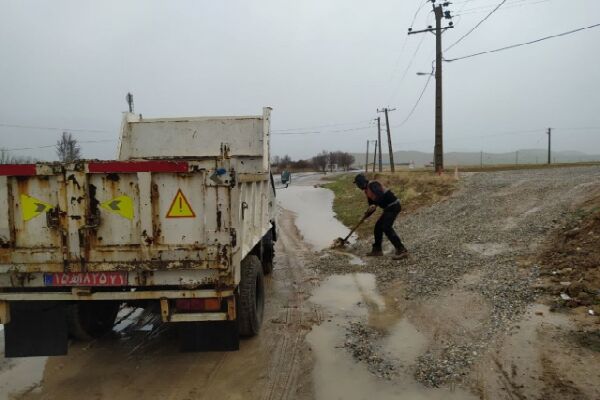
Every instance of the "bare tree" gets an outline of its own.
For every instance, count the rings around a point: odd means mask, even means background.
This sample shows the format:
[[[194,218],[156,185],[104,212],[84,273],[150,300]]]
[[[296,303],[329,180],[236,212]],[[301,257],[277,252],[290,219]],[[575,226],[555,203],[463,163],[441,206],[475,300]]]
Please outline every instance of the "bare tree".
[[[279,166],[280,169],[287,169],[292,164],[292,160],[290,156],[286,154],[280,159]]]
[[[0,148],[0,164],[7,164],[11,163],[12,158],[8,150],[4,148]]]
[[[355,159],[353,155],[349,153],[345,152],[340,152],[338,156],[338,162],[341,167],[345,169],[344,170],[348,171],[349,169],[355,161]]]
[[[76,140],[71,133],[63,132],[60,140],[56,144],[56,152],[58,157],[60,161],[65,162],[71,162],[75,160],[80,158],[81,154],[81,149]]]
[[[11,155],[9,150],[5,148],[0,148],[0,164],[30,164],[38,162],[38,160],[32,157],[28,156],[15,156]]]
[[[329,154],[327,151],[323,151],[317,155],[313,156],[311,160],[314,168],[323,172],[325,172],[328,164],[329,162]]]

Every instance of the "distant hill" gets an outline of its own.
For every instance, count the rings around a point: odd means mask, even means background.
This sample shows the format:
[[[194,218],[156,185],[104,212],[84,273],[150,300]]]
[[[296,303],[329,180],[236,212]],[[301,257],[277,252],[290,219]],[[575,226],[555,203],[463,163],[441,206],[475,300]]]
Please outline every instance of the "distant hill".
[[[445,165],[480,165],[482,157],[481,152],[449,152],[444,154],[444,161]],[[394,153],[394,160],[396,164],[413,162],[417,168],[421,167],[433,161],[433,154],[416,151],[399,151]],[[577,151],[560,151],[551,153],[552,162],[562,163],[573,162],[577,162],[600,161],[600,155],[592,155]],[[523,164],[547,163],[547,150],[543,149],[523,149],[518,151],[518,163]],[[517,164],[517,156],[516,152],[502,153],[491,153],[483,152],[483,164]],[[365,153],[353,153],[356,160],[354,166],[358,167],[364,165]],[[387,153],[383,152],[383,164],[389,164]],[[373,157],[373,152],[369,156],[369,163],[372,163]]]

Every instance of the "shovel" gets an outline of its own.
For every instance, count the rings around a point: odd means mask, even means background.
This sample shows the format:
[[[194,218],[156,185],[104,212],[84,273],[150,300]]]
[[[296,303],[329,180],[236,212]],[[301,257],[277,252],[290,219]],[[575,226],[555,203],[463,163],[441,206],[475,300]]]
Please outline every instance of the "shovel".
[[[372,213],[366,212],[359,222],[356,224],[345,238],[339,237],[335,239],[331,247],[332,249],[345,247],[344,246],[348,243],[348,240],[350,237],[362,223],[372,215]]]

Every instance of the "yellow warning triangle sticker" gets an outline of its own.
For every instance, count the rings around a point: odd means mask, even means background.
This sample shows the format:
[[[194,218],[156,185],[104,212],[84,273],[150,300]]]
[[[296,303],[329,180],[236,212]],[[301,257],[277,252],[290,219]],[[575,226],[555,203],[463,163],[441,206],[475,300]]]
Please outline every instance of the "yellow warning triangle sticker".
[[[22,216],[24,221],[28,221],[54,208],[55,207],[50,204],[33,197],[29,196],[25,194],[21,194],[20,199],[22,210]]]
[[[196,217],[196,216],[191,206],[182,192],[180,188],[178,191],[172,202],[170,207],[167,213],[166,218],[192,218]]]
[[[127,219],[132,220],[134,216],[133,202],[131,198],[127,196],[122,195],[102,203],[100,205],[102,208],[110,212],[115,213]]]

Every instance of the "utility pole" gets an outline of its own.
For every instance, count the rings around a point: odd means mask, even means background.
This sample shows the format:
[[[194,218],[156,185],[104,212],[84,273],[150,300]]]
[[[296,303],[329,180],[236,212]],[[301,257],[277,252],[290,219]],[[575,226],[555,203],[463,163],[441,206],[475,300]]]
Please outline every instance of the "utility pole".
[[[393,153],[391,138],[391,133],[390,129],[388,112],[393,111],[395,111],[395,107],[394,109],[390,109],[386,107],[381,110],[377,110],[378,113],[382,113],[382,111],[385,115],[386,127],[387,131],[388,145],[389,155],[390,169],[392,173],[395,172],[395,169]]]
[[[483,166],[483,151],[481,151],[480,154],[480,168],[484,167]]]
[[[133,98],[133,94],[129,92],[128,92],[126,96],[126,100],[128,104],[129,113],[133,113],[134,107]]]
[[[517,149],[516,154],[516,165],[520,164],[519,163],[519,152]]]
[[[381,139],[381,130],[380,117],[377,117],[376,120],[377,120],[378,134],[378,138],[379,162],[379,172],[382,172],[382,158]]]
[[[408,35],[429,32],[433,32],[436,37],[436,47],[435,74],[436,84],[435,107],[435,134],[434,157],[434,165],[435,171],[440,175],[443,171],[444,166],[443,153],[443,107],[442,102],[443,98],[442,93],[442,64],[443,60],[442,43],[442,33],[448,29],[453,28],[453,23],[449,22],[448,26],[442,28],[442,18],[451,19],[450,11],[444,11],[443,7],[447,6],[452,3],[445,2],[436,6],[435,0],[431,0],[436,23],[435,28],[430,26],[426,29],[415,31],[409,28]]]
[[[548,128],[547,134],[548,136],[548,148],[547,163],[548,165],[551,164],[551,134],[552,128]]]
[[[376,165],[376,161],[378,150],[377,145],[378,147],[378,140],[375,140],[375,146],[373,160],[373,170],[372,168],[373,173],[375,173]]]
[[[369,172],[368,171],[369,157],[369,140],[367,140],[366,154],[365,167],[365,173]]]

